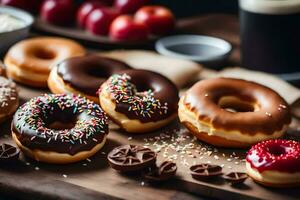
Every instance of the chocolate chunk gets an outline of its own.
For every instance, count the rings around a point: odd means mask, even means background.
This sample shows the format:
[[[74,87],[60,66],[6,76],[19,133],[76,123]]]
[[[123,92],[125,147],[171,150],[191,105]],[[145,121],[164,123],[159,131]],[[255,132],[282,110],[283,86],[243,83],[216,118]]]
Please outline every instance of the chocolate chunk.
[[[155,164],[156,160],[156,153],[151,150],[151,149],[140,146],[132,145],[124,145],[117,147],[111,151],[108,155],[108,160],[111,167],[116,170],[123,172],[127,172],[138,171],[151,166]]]
[[[17,161],[19,157],[20,150],[17,148],[9,144],[4,143],[0,145],[0,162],[10,162]]]
[[[164,162],[160,164],[161,165],[157,167],[157,166],[150,168],[149,167],[149,171],[145,173],[144,177],[150,181],[164,181],[169,179],[176,175],[177,167],[176,163],[169,161],[164,161]]]
[[[219,165],[203,164],[198,164],[190,167],[191,174],[194,179],[204,179],[210,177],[214,177],[218,176],[222,174],[222,167],[218,166]]]
[[[223,178],[227,181],[232,184],[239,184],[244,182],[248,177],[249,176],[245,173],[241,172],[233,172],[229,173],[223,176]]]

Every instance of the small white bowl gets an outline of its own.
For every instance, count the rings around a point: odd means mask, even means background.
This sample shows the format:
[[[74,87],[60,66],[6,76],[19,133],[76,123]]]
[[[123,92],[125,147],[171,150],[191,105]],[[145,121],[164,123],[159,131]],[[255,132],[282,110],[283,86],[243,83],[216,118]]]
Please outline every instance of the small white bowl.
[[[0,6],[0,14],[7,14],[12,16],[24,22],[24,26],[18,29],[17,29],[10,31],[0,33],[0,53],[2,54],[6,52],[10,46],[19,41],[27,37],[29,33],[30,28],[34,21],[34,19],[32,15],[25,11],[15,8],[7,6]]]
[[[214,66],[221,65],[229,56],[231,52],[232,47],[230,43],[222,39],[214,37],[199,35],[174,35],[176,36],[171,36],[163,38],[157,41],[155,45],[156,50],[161,54],[168,56],[195,61],[209,66]]]

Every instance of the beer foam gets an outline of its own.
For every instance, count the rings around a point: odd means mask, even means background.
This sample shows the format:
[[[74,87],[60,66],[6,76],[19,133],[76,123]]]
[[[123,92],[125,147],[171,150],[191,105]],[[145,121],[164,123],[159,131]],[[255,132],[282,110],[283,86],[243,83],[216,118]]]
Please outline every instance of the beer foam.
[[[287,14],[299,13],[300,11],[300,0],[239,0],[240,7],[244,10],[255,13],[266,14],[272,14],[276,15]]]

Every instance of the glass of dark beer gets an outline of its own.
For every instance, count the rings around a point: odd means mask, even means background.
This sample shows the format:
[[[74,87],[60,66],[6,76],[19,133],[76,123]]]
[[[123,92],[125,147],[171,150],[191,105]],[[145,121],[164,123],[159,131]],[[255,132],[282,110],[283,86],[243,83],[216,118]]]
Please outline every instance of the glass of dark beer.
[[[239,0],[240,10],[241,52],[242,66],[247,68],[269,72],[277,74],[300,72],[300,0]]]

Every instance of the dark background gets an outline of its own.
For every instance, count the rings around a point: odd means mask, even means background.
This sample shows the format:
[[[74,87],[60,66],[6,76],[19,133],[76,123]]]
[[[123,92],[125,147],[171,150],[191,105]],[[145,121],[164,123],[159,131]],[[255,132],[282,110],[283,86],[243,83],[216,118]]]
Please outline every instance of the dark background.
[[[186,17],[191,16],[208,13],[236,13],[237,15],[238,9],[238,0],[152,0],[150,4],[159,4],[164,5],[168,7],[174,12],[177,17]]]

